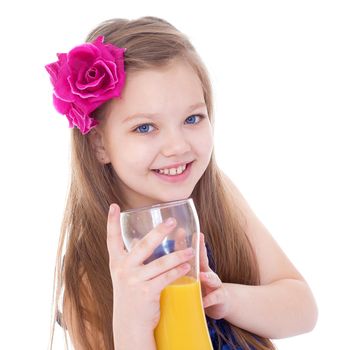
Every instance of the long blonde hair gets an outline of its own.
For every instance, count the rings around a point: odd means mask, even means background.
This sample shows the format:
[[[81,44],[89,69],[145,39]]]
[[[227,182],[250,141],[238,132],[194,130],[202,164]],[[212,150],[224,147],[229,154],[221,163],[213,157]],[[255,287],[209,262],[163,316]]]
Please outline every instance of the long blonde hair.
[[[86,324],[102,335],[104,349],[114,349],[112,325],[113,301],[113,290],[109,267],[109,260],[106,243],[106,227],[109,204],[116,202],[122,209],[127,207],[127,203],[116,186],[117,176],[111,164],[101,165],[97,160],[92,147],[89,135],[83,135],[75,127],[71,132],[71,175],[69,192],[62,224],[55,271],[53,324],[51,338],[53,338],[55,322],[59,314],[57,305],[63,291],[67,293],[75,310],[76,331],[84,349],[91,349],[86,329]],[[259,274],[253,250],[239,220],[239,214],[231,198],[231,194],[225,184],[219,168],[216,163],[213,153],[208,167],[195,187],[191,196],[194,200],[200,218],[201,230],[206,236],[206,241],[212,252],[216,271],[223,282],[227,282],[254,285],[259,284]],[[86,41],[92,41],[99,35],[104,35],[105,41],[127,49],[125,55],[125,65],[126,73],[164,66],[176,58],[182,58],[191,65],[201,81],[210,121],[214,124],[211,84],[205,67],[188,38],[169,23],[156,17],[144,17],[136,20],[114,19],[103,22],[89,34]],[[258,336],[232,325],[228,325],[239,345],[246,349],[252,346],[256,349],[275,349],[270,340]],[[232,339],[228,339],[213,321],[220,345],[224,343],[232,344]],[[95,112],[94,117],[101,120],[106,103]],[[83,282],[87,276],[87,289]]]

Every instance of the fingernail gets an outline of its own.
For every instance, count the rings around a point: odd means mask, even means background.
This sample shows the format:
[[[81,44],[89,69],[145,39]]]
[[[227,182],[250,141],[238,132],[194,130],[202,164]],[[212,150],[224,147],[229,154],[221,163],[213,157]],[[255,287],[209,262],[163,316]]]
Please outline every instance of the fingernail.
[[[192,248],[187,248],[186,253],[188,256],[193,256],[194,254],[194,249]]]
[[[175,223],[175,219],[171,217],[167,219],[164,224],[166,225],[164,226],[170,227],[174,225]]]
[[[186,263],[182,265],[181,264],[181,268],[185,271],[188,271],[191,267],[191,265],[187,263]]]
[[[110,208],[110,214],[113,215],[114,215],[116,210],[114,205],[111,205]]]

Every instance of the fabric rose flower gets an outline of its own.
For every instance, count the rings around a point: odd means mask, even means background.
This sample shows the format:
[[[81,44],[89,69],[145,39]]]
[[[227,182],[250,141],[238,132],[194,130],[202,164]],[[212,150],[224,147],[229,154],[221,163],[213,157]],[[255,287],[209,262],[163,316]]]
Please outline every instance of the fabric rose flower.
[[[100,36],[91,43],[86,43],[74,48],[68,53],[57,53],[58,61],[44,66],[50,75],[50,79],[54,87],[53,102],[56,109],[59,113],[66,115],[69,122],[69,127],[75,126],[79,128],[82,134],[87,134],[92,128],[98,124],[98,121],[91,117],[91,113],[103,103],[112,98],[119,97],[123,88],[125,80],[124,61],[124,53],[126,49],[117,47],[111,44],[104,44],[104,37]]]

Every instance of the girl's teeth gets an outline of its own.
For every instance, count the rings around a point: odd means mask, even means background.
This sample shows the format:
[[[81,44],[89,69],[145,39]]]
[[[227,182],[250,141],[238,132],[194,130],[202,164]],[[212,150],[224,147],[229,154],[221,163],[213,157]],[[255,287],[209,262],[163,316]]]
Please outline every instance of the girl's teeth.
[[[161,174],[170,175],[174,176],[183,173],[186,168],[186,165],[182,165],[184,166],[179,166],[178,168],[166,169],[157,171]]]

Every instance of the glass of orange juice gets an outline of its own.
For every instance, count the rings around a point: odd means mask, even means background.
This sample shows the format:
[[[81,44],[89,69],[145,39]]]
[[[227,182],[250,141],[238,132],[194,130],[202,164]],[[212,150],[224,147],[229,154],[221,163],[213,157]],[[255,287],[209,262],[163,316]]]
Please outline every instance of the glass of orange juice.
[[[163,203],[147,207],[121,212],[120,217],[122,236],[126,247],[129,252],[131,247],[155,227],[170,217],[174,217],[177,222],[175,229],[168,235],[145,262],[146,263],[176,251],[192,247],[195,253],[194,258],[189,261],[191,268],[187,274],[173,282],[162,291],[160,301],[160,321],[154,332],[157,348],[159,350],[209,350],[213,349],[208,331],[203,307],[199,275],[199,244],[200,228],[198,216],[192,198],[182,200]]]

